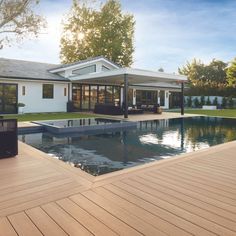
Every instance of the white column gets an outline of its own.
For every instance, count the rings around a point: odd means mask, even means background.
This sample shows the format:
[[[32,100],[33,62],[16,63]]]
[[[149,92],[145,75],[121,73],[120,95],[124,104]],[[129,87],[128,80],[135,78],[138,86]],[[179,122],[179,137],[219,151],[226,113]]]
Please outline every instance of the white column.
[[[165,91],[165,101],[164,105],[165,109],[169,109],[169,91]]]
[[[160,106],[160,90],[157,90],[157,102]]]
[[[123,88],[121,88],[120,95],[120,104],[122,107],[123,101]]]
[[[68,93],[68,97],[69,101],[72,101],[72,92],[73,86],[71,82],[67,87],[68,92],[67,90]]]
[[[135,107],[136,103],[136,89],[133,89],[133,104]]]

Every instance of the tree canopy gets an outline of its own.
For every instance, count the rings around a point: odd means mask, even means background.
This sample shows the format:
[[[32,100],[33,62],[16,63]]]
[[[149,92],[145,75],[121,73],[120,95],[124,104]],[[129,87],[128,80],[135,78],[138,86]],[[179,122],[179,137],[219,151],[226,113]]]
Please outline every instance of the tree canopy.
[[[64,24],[64,28],[60,46],[61,48],[60,55],[62,63],[69,63],[89,58],[89,57],[104,56],[122,66],[130,66],[133,61],[133,56],[134,48],[133,44],[134,36],[134,27],[135,23],[133,15],[122,13],[121,5],[118,0],[109,0],[103,4],[102,3],[98,9],[90,6],[85,2],[74,0],[72,8]]]
[[[208,64],[204,64],[201,60],[193,59],[193,61],[191,62],[187,62],[187,64],[181,68],[179,68],[179,73],[182,74],[187,75],[191,86],[196,87],[206,87],[204,86],[219,88],[219,87],[223,87],[227,85],[226,74],[227,63],[225,63],[222,61],[214,59]]]
[[[236,88],[236,58],[234,58],[234,59],[230,64],[230,65],[227,70],[227,81],[230,87],[231,86],[235,88]]]
[[[190,63],[189,61],[181,68],[179,68],[179,73],[188,76],[189,85],[188,83],[189,90],[186,90],[186,95],[190,95],[192,96],[196,95],[201,96],[199,95],[212,96],[236,96],[236,89],[235,91],[236,83],[236,58],[229,64],[224,62],[220,60],[213,59],[210,63],[204,64],[201,60],[193,59]]]
[[[31,36],[29,35],[37,36],[41,28],[45,26],[45,21],[42,17],[38,15],[33,12],[32,8],[39,3],[39,0],[0,0],[0,49],[7,45],[10,45],[13,41],[17,41],[21,40],[26,37]]]

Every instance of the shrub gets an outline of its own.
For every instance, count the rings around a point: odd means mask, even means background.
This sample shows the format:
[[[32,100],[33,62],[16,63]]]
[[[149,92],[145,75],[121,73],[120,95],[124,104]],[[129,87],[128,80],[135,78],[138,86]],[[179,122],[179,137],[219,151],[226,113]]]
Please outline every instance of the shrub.
[[[201,106],[205,105],[205,96],[201,96],[200,103]]]
[[[196,96],[194,99],[194,106],[197,108],[199,108],[200,104],[198,98]]]
[[[223,97],[221,105],[222,105],[222,108],[226,108],[227,104],[227,100],[226,97]]]
[[[218,106],[218,98],[216,96],[213,101],[213,105]]]
[[[25,107],[25,104],[23,103],[18,103],[17,106],[20,107]]]
[[[206,102],[206,105],[211,105],[211,102],[209,96],[208,97],[208,98]]]
[[[187,99],[187,107],[192,107],[192,97],[190,95]]]
[[[234,106],[234,102],[232,98],[233,97],[229,97],[228,102],[229,108],[233,108]]]

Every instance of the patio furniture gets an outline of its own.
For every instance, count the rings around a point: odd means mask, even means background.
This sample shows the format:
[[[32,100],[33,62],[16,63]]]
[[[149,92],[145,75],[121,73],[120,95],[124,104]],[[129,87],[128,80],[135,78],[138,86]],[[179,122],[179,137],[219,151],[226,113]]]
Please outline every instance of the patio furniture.
[[[154,106],[154,113],[158,114],[162,114],[162,109],[159,104],[158,104]]]
[[[123,113],[123,111],[121,107],[120,106],[116,106],[113,104],[101,104],[97,103],[96,105],[95,103],[94,113],[99,114],[116,115],[122,115]]]
[[[15,119],[1,119],[0,122],[0,159],[3,158],[16,156],[18,153],[17,133],[17,120]]]
[[[130,109],[128,110],[128,114],[142,114],[145,112],[141,109],[135,108]]]
[[[155,106],[151,104],[147,105],[143,104],[140,106],[140,109],[144,110],[142,111],[154,112],[154,110]]]

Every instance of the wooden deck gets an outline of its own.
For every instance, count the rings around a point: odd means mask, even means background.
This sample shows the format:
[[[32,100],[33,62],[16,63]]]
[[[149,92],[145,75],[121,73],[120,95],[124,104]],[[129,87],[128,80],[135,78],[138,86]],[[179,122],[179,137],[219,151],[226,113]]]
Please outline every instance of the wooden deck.
[[[151,235],[236,235],[236,142],[216,146],[207,150],[202,150],[191,154],[187,154],[171,159],[157,162],[97,177],[93,177],[60,161],[50,158],[45,154],[23,143],[19,144],[20,153],[17,158],[5,159],[0,160],[0,236],[22,235],[27,236],[48,235],[46,236],[77,235]]]

